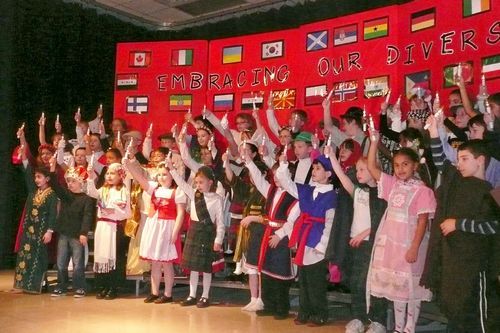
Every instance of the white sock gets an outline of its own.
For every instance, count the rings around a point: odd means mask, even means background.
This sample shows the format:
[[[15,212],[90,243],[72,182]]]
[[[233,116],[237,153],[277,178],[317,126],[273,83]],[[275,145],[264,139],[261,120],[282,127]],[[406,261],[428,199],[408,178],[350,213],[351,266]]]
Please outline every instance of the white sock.
[[[414,333],[415,331],[416,325],[419,315],[420,311],[421,301],[409,301],[408,304],[407,318],[406,325],[404,331],[406,333]]]
[[[203,290],[202,297],[207,298],[208,300],[209,296],[210,289],[212,278],[212,274],[210,273],[203,273]]]
[[[403,332],[403,328],[405,327],[406,313],[406,308],[407,304],[406,302],[394,301],[394,305],[395,325],[395,329],[399,332]]]
[[[199,276],[199,272],[191,271],[190,274],[190,292],[189,296],[195,298],[196,298],[196,294],[198,285]]]
[[[156,261],[152,261],[151,272],[151,293],[158,296],[159,294],[159,289],[161,278],[161,263]]]

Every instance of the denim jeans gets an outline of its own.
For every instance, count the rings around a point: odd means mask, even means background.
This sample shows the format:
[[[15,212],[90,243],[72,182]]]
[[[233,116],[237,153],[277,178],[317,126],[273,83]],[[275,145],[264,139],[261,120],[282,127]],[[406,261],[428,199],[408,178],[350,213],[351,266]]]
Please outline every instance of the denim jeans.
[[[72,277],[74,290],[81,289],[85,289],[85,273],[84,246],[80,243],[79,239],[73,238],[60,234],[59,235],[57,252],[58,282],[58,288],[66,291],[68,284],[68,267],[70,260],[70,255],[73,262],[73,273]]]

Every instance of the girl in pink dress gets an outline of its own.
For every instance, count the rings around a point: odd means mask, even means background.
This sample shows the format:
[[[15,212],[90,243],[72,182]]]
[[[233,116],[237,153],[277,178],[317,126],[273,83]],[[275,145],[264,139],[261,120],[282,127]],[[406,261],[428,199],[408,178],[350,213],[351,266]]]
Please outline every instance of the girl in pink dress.
[[[430,301],[432,296],[431,291],[420,286],[419,282],[423,269],[428,245],[429,235],[427,224],[436,207],[436,202],[433,191],[422,182],[414,177],[419,165],[419,157],[412,149],[404,148],[395,152],[393,156],[394,176],[389,175],[382,172],[377,165],[376,161],[377,147],[379,136],[375,131],[371,136],[371,143],[368,155],[368,168],[373,177],[378,181],[379,191],[379,197],[387,201],[388,205],[386,212],[381,222],[376,235],[367,280],[367,304],[371,295],[378,297],[383,297],[394,302],[395,318],[395,332],[402,333],[414,333],[419,314],[421,301]]]

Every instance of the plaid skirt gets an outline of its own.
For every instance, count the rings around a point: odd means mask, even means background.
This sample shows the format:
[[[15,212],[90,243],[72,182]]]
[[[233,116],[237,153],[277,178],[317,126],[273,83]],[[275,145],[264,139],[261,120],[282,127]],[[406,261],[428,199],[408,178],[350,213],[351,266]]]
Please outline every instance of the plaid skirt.
[[[191,221],[188,231],[183,251],[183,255],[181,263],[181,266],[185,269],[192,271],[209,273],[213,273],[212,263],[217,260],[217,253],[213,251],[213,249],[216,233],[216,229],[214,223],[201,223],[197,221]]]

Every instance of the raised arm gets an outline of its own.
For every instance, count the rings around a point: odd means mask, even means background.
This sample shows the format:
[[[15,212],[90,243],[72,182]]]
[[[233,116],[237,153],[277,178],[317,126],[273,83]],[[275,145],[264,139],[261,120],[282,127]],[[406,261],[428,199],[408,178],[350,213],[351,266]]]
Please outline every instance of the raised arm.
[[[332,164],[333,169],[335,173],[341,182],[345,190],[352,196],[353,196],[354,190],[354,185],[352,181],[350,179],[344,172],[341,167],[339,162],[336,157],[333,148],[330,146],[326,147],[325,148],[325,152],[324,150],[325,155],[329,156]]]
[[[173,167],[171,161],[167,162],[167,166],[169,170],[169,171],[177,185],[186,195],[188,197],[192,200],[194,200],[194,196],[195,192],[193,188],[188,184],[186,182],[178,173],[174,167]]]
[[[251,178],[258,191],[265,197],[267,196],[270,186],[270,184],[265,178],[255,164],[250,158],[246,159],[245,158],[246,163],[246,167],[248,168]]]
[[[435,115],[430,115],[426,121],[426,125],[428,128],[431,140],[430,145],[433,161],[438,171],[443,171],[444,165],[446,158],[441,141],[439,137],[437,121]]]
[[[474,111],[473,106],[467,92],[464,79],[461,75],[457,84],[459,88],[462,102],[462,104],[464,107],[464,109],[469,116],[469,117],[473,117],[478,114]]]
[[[39,133],[38,133],[40,145],[44,145],[47,144],[46,139],[45,129],[46,119],[44,115],[44,113],[42,113],[42,115],[39,120],[38,122],[39,126]]]
[[[370,145],[367,160],[368,158],[367,165],[368,169],[373,178],[377,181],[379,181],[381,177],[382,172],[378,166],[377,163],[376,158],[378,147],[379,137],[379,133],[375,131],[371,132],[370,133]]]
[[[144,191],[148,192],[149,190],[149,183],[148,179],[144,176],[142,168],[137,160],[130,160],[126,158],[125,157],[122,161],[122,162],[125,168],[129,171],[132,176],[134,180],[136,180]]]
[[[281,184],[282,188],[295,198],[298,199],[298,193],[297,184],[293,182],[290,176],[290,173],[288,169],[288,161],[287,163],[284,156],[280,156],[280,164],[277,170],[276,171],[276,176]]]
[[[178,141],[178,145],[182,161],[185,165],[187,167],[194,172],[197,172],[202,165],[194,160],[191,156],[189,152],[189,150],[185,141],[183,139],[182,141]]]
[[[268,103],[266,113],[267,120],[269,128],[272,134],[279,140],[279,134],[280,126],[276,118],[274,110],[273,101],[273,96],[271,91],[268,98]]]

